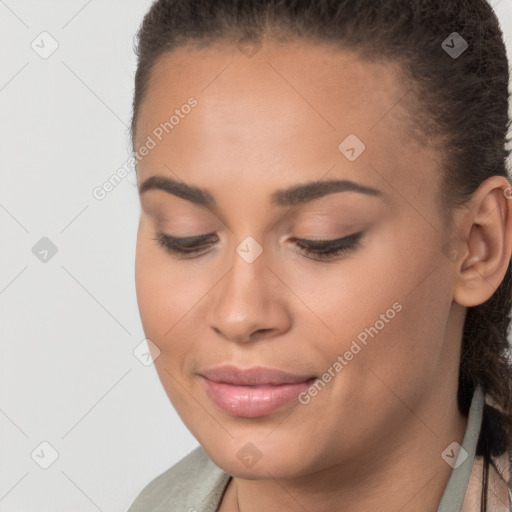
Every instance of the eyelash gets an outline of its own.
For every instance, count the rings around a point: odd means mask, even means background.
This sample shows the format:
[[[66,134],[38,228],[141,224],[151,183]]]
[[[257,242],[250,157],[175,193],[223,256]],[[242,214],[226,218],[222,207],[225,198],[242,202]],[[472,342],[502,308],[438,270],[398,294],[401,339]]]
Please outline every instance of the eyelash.
[[[331,240],[316,240],[294,239],[295,243],[308,258],[323,260],[328,260],[346,254],[360,247],[363,233],[359,232],[339,239]],[[181,259],[191,259],[199,256],[190,256],[203,252],[208,241],[215,237],[215,235],[209,234],[196,237],[192,237],[178,238],[161,232],[153,239],[168,252]]]

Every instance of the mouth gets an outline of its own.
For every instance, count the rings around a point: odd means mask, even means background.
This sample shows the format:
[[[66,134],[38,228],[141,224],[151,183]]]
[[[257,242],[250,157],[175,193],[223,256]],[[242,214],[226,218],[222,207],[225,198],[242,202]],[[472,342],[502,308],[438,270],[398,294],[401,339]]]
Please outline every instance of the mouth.
[[[205,387],[206,394],[219,408],[231,415],[243,417],[255,417],[267,415],[279,409],[289,402],[297,399],[299,394],[304,391],[315,381],[316,377],[309,375],[298,375],[269,368],[257,367],[242,369],[232,366],[223,366],[204,370],[199,374]]]
[[[314,377],[313,375],[300,375],[266,367],[253,367],[244,369],[231,365],[226,365],[217,367],[207,368],[199,374],[211,381],[215,382],[241,386],[260,386],[292,384],[302,383]]]

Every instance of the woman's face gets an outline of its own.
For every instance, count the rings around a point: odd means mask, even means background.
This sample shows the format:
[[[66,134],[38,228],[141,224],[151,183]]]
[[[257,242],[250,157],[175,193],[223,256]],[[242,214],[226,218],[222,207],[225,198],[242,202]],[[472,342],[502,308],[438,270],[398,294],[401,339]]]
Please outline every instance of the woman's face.
[[[361,62],[353,55],[303,43],[275,45],[182,49],[163,56],[154,70],[138,118],[136,149],[146,146],[138,166],[138,187],[154,176],[178,183],[164,189],[150,186],[140,193],[141,209],[136,258],[137,297],[145,334],[156,346],[155,365],[164,388],[181,418],[217,465],[233,475],[254,478],[303,476],[344,461],[371,461],[383,438],[400,448],[403,425],[432,438],[438,425],[434,407],[442,394],[454,405],[463,308],[452,302],[452,263],[443,248],[449,238],[439,215],[440,166],[438,152],[412,140],[404,108],[410,94],[393,66]],[[266,384],[259,387],[209,383],[204,374],[226,364],[243,370],[256,367],[283,371],[309,383],[279,385],[264,373],[257,374]],[[159,232],[174,237],[199,237],[197,253],[180,257],[157,242]],[[297,245],[297,239],[332,240],[346,238],[342,252],[329,256]],[[286,191],[313,182],[328,183],[340,180],[337,185]],[[193,194],[185,187],[197,187],[207,192]]]

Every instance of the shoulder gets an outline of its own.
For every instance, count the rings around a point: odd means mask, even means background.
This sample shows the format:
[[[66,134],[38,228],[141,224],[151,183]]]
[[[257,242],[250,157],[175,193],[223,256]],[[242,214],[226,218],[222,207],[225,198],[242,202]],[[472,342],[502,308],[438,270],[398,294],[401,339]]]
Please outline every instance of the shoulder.
[[[173,466],[159,475],[144,487],[127,512],[164,512],[171,511],[182,512],[214,512],[217,508],[219,500],[230,477],[211,460],[200,445]]]

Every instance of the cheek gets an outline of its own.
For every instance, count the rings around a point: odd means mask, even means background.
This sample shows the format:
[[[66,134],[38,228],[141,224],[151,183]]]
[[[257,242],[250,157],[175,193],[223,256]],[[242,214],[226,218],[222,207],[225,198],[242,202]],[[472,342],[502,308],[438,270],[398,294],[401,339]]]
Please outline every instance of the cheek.
[[[194,272],[189,270],[185,271],[182,263],[173,261],[169,255],[146,233],[140,231],[137,241],[135,264],[135,280],[138,305],[141,320],[146,337],[152,340],[160,350],[163,356],[170,352],[174,355],[185,350],[187,338],[183,331],[186,327],[190,333],[190,323],[187,323],[187,317],[205,293],[200,280],[194,277]]]
[[[138,305],[141,319],[146,337],[150,338],[162,352],[164,350],[165,340],[172,338],[172,329],[177,320],[177,307],[180,302],[180,292],[176,293],[176,289],[172,281],[172,275],[176,272],[162,256],[163,252],[150,237],[147,233],[139,231],[137,242],[135,262],[135,280]]]
[[[183,377],[187,363],[194,352],[195,345],[190,339],[192,327],[187,315],[202,295],[192,287],[198,286],[197,279],[187,278],[179,265],[170,261],[170,257],[146,235],[140,235],[137,240],[135,264],[135,278],[137,298],[140,316],[145,335],[155,344],[159,351],[158,357],[153,362],[163,388],[173,406],[187,425],[197,423],[197,418],[205,415],[201,407],[194,408],[195,400],[191,401],[189,392],[184,392],[188,385]],[[214,424],[209,429],[214,430]]]
[[[391,257],[388,262],[381,252],[373,251],[370,246],[367,250],[337,263],[312,265],[303,263],[295,268],[282,269],[283,280],[301,301],[295,301],[300,318],[309,318],[327,336],[340,340],[348,340],[377,321],[380,314],[383,314],[405,295],[407,280]]]
[[[355,339],[362,349],[355,358],[361,365],[361,380],[368,377],[363,367],[371,370],[392,389],[399,390],[404,396],[422,389],[429,380],[435,378],[445,346],[445,331],[450,312],[451,298],[449,288],[449,278],[434,249],[429,251],[418,243],[406,246],[397,239],[393,243],[379,244],[379,254],[372,254],[360,269],[362,279],[358,281],[351,272],[347,272],[344,282],[346,288],[336,293],[333,302],[342,306],[336,321],[335,310],[331,304],[332,321],[337,333],[350,343]],[[431,237],[431,247],[435,247],[436,241]]]
[[[139,231],[137,241],[135,263],[135,278],[136,292],[140,316],[146,336],[151,339],[156,338],[157,330],[159,323],[157,319],[161,317],[162,311],[166,307],[162,302],[161,291],[159,286],[157,277],[160,271],[156,262],[152,259],[151,250],[149,246],[150,242],[145,240],[140,230]]]
[[[390,381],[399,378],[390,368],[401,367],[412,373],[418,370],[427,374],[434,370],[428,366],[435,361],[443,349],[443,339],[450,308],[449,280],[434,250],[427,252],[419,242],[406,246],[400,238],[388,234],[380,240],[374,240],[368,246],[368,250],[356,257],[347,259],[338,266],[328,266],[310,275],[302,273],[293,284],[293,289],[308,309],[307,313],[326,336],[322,347],[323,353],[331,362],[350,348],[352,342],[356,341],[362,348],[355,359],[373,368],[374,364],[385,366],[382,370]]]

